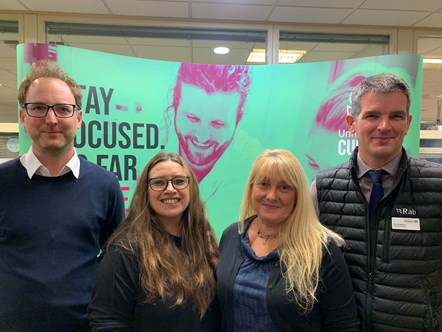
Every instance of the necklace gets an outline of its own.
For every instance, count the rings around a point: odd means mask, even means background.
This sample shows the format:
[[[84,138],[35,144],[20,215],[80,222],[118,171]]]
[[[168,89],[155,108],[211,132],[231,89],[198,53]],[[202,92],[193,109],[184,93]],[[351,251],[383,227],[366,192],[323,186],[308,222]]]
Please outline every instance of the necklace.
[[[280,234],[279,232],[275,234],[271,235],[266,235],[261,232],[259,228],[259,224],[257,220],[257,233],[259,237],[260,238],[264,240],[264,245],[266,245],[269,240],[277,239],[278,238]]]
[[[279,233],[272,235],[264,235],[261,231],[257,230],[259,231],[257,233],[260,238],[264,240],[264,245],[266,244],[268,240],[272,240],[277,238],[279,237]]]

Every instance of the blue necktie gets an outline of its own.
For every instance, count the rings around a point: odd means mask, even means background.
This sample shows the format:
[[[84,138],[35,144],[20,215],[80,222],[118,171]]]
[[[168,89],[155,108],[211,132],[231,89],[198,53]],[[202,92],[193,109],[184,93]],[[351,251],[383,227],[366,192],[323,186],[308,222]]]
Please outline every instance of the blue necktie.
[[[378,204],[382,199],[384,195],[384,190],[382,186],[382,176],[384,172],[383,170],[371,170],[367,172],[371,178],[373,183],[372,190],[371,192],[369,205],[370,215],[374,215],[373,214]]]

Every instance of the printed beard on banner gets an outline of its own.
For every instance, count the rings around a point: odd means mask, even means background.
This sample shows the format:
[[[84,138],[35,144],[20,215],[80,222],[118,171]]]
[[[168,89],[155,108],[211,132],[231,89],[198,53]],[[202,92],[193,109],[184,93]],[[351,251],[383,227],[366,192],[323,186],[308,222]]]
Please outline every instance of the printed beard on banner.
[[[83,121],[74,142],[77,154],[117,175],[126,200],[126,211],[130,206],[131,198],[139,175],[149,160],[160,151],[177,152],[186,159],[198,178],[201,197],[205,203],[209,219],[218,237],[229,224],[238,220],[239,209],[251,166],[258,155],[265,149],[283,148],[292,151],[303,165],[308,181],[312,181],[317,172],[348,160],[357,143],[357,137],[349,131],[346,120],[350,107],[350,94],[354,87],[367,76],[383,72],[398,74],[409,84],[411,91],[410,113],[414,117],[403,145],[411,156],[418,156],[422,75],[422,58],[414,55],[388,55],[336,61],[259,66],[194,64],[136,58],[57,45],[41,44],[22,44],[17,47],[17,76],[19,84],[28,71],[32,62],[39,59],[49,59],[55,61],[80,84],[83,94]],[[20,154],[26,153],[31,145],[30,139],[19,124]]]

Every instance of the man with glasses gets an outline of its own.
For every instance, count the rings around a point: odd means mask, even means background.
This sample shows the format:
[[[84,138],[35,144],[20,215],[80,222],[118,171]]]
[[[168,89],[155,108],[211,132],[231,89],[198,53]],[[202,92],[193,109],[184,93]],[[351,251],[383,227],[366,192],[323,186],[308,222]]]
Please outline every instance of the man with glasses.
[[[32,146],[24,156],[0,165],[0,330],[15,331],[88,331],[87,308],[90,299],[97,266],[97,257],[101,247],[124,217],[124,200],[118,181],[114,174],[77,156],[74,146],[75,135],[82,122],[81,99],[81,90],[77,83],[54,63],[46,60],[34,63],[19,88],[18,98],[20,105],[20,122],[32,141]]]

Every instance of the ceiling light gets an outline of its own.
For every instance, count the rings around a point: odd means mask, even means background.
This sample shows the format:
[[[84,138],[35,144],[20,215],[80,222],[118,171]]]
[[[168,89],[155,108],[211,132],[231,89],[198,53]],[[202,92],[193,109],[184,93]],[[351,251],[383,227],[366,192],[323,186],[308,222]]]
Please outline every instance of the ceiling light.
[[[432,58],[424,58],[423,61],[423,63],[441,64],[442,64],[442,59]]]
[[[217,54],[228,54],[230,50],[229,48],[225,47],[218,47],[214,48],[214,53]]]
[[[280,50],[279,55],[279,59],[278,63],[294,63],[298,61],[303,55],[307,53],[307,51],[303,50]],[[265,63],[266,61],[265,56],[266,58],[266,53],[264,49],[253,49],[253,50],[249,55],[248,60],[247,58],[247,63]]]

